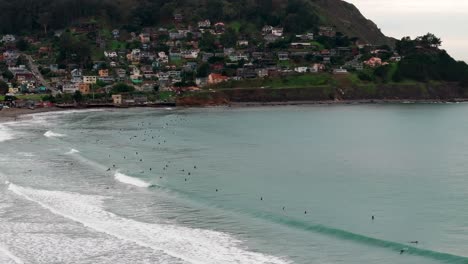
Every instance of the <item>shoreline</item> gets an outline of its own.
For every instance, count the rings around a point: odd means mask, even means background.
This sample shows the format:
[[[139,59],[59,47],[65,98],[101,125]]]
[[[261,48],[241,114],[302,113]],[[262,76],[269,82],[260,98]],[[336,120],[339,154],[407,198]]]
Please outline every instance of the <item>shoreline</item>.
[[[454,98],[456,99],[444,100],[431,100],[423,99],[425,100],[415,99],[416,100],[408,99],[375,99],[353,100],[338,100],[316,101],[312,100],[302,101],[294,101],[272,102],[232,102],[226,105],[232,107],[245,107],[268,106],[289,106],[312,105],[361,105],[384,104],[428,104],[451,103],[461,103],[468,102],[468,99],[464,98]]]
[[[300,101],[265,102],[231,102],[226,104],[212,105],[209,104],[196,106],[184,105],[175,106],[182,108],[194,108],[227,107],[251,107],[274,106],[290,106],[313,105],[356,105],[389,104],[427,104],[450,103],[461,103],[468,102],[468,99],[464,98],[456,98],[448,100],[421,100],[385,99],[345,100],[313,101],[314,100]],[[31,109],[25,108],[11,108],[0,110],[0,122],[16,121],[22,116],[39,113],[54,112],[73,110],[100,109],[128,109],[141,108],[145,106],[110,107],[100,107],[98,106],[94,107],[69,107],[65,108],[59,107],[52,107]],[[149,108],[154,108],[156,107],[146,106]]]
[[[16,121],[22,116],[31,114],[42,113],[51,112],[64,111],[67,109],[64,109],[56,107],[49,107],[47,108],[37,108],[33,110],[34,109],[22,108],[14,108],[2,109],[0,112],[0,122],[7,122]]]

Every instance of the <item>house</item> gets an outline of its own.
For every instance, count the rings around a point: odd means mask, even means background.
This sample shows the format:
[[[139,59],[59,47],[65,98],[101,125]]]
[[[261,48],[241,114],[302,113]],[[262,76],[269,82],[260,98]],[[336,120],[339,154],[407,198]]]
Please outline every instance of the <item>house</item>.
[[[262,68],[263,69],[258,69],[256,70],[257,74],[258,77],[261,78],[268,77],[269,75],[269,73],[268,69]]]
[[[298,49],[303,49],[312,47],[312,44],[307,42],[294,42],[290,44],[291,46],[291,48]]]
[[[217,34],[223,34],[225,31],[225,24],[221,22],[216,23],[214,26],[216,35]]]
[[[398,55],[395,55],[391,57],[390,60],[390,61],[395,62],[400,62],[402,59],[402,57]]]
[[[174,14],[174,21],[178,23],[182,22],[184,17],[183,16],[183,15],[179,13],[175,13],[177,14]]]
[[[114,29],[113,31],[112,29],[112,34],[114,39],[118,39],[120,36],[120,31],[118,29]]]
[[[322,36],[330,37],[334,37],[336,36],[336,32],[334,28],[330,26],[323,26],[319,27],[319,35]]]
[[[325,66],[324,64],[317,63],[313,64],[310,68],[310,72],[315,73],[320,72],[325,70]]]
[[[207,85],[208,83],[209,85],[218,84],[227,81],[229,78],[227,76],[223,76],[222,74],[211,73],[208,77]]]
[[[107,58],[117,58],[118,56],[117,52],[113,51],[104,51],[104,56]]]
[[[281,27],[273,27],[271,31],[271,34],[278,37],[282,37],[283,35],[284,29]]]
[[[158,60],[162,63],[167,63],[169,62],[169,58],[166,54],[165,52],[159,52],[158,55]]]
[[[348,71],[347,70],[340,67],[341,68],[335,69],[333,70],[333,74],[337,75],[341,75],[348,74]]]
[[[112,62],[111,61],[109,65],[111,66],[109,67],[117,67],[117,63],[113,61]]]
[[[300,39],[304,41],[309,40],[314,40],[314,33],[305,33],[307,34],[296,35],[296,38]]]
[[[148,103],[148,99],[147,96],[143,95],[135,95],[134,94],[133,99],[136,104],[144,104]]]
[[[75,83],[67,83],[62,85],[62,92],[65,93],[74,93],[79,90],[79,86]]]
[[[295,72],[300,73],[304,73],[309,72],[309,67],[303,66],[299,67],[295,67],[294,70]]]
[[[127,54],[127,60],[133,62],[133,63],[138,62],[141,60],[141,50],[139,49],[134,49],[130,52],[132,53]]]
[[[86,84],[96,84],[97,80],[97,76],[83,76],[83,83]]]
[[[1,40],[0,42],[7,43],[11,43],[16,41],[16,39],[14,35],[8,34],[6,35],[4,35]]]
[[[19,57],[20,56],[18,52],[9,50],[4,52],[3,53],[3,60],[7,61],[11,61],[15,60],[16,61]]]
[[[83,70],[79,69],[76,68],[72,70],[71,73],[72,80],[70,80],[74,83],[78,83],[82,81],[82,71]]]
[[[282,38],[280,37],[272,34],[268,34],[264,36],[264,40],[268,43],[272,43],[277,41]]]
[[[114,94],[116,95],[112,95],[113,104],[117,105],[121,105],[123,101],[122,98],[123,100],[123,98],[121,94]]]
[[[199,77],[195,79],[195,82],[198,87],[202,87],[206,86],[208,82],[208,78],[205,78]]]
[[[13,75],[15,80],[19,81],[17,82],[31,81],[35,81],[35,76],[23,65],[18,66],[20,67],[9,67],[8,69]]]
[[[211,27],[211,23],[210,20],[206,20],[198,22],[198,28],[209,28]]]
[[[153,69],[151,65],[145,65],[140,68],[142,75],[143,73],[144,78],[148,78],[147,79],[157,76],[154,73]]]
[[[199,54],[200,50],[185,50],[181,51],[181,54],[182,58],[187,59],[197,59]]]
[[[109,70],[107,69],[101,69],[100,71],[99,69],[98,75],[99,73],[99,77],[108,77],[109,75]]]
[[[150,34],[146,33],[141,33],[139,36],[141,44],[142,43],[149,43],[151,41]]]
[[[247,40],[241,40],[237,41],[237,46],[240,47],[247,47],[249,45],[249,41]]]
[[[237,76],[245,79],[250,78],[255,78],[257,77],[257,73],[255,69],[251,67],[243,67],[245,68],[241,68],[237,69],[237,73],[236,71]]]
[[[89,94],[90,92],[90,84],[86,83],[82,83],[78,84],[79,91],[84,95]]]
[[[380,58],[376,57],[371,57],[373,58],[368,59],[370,60],[364,61],[364,64],[368,66],[373,68],[376,67],[383,65],[384,65],[384,64]]]
[[[277,57],[278,55],[278,60],[283,61],[289,60],[289,53],[287,52],[278,52]]]

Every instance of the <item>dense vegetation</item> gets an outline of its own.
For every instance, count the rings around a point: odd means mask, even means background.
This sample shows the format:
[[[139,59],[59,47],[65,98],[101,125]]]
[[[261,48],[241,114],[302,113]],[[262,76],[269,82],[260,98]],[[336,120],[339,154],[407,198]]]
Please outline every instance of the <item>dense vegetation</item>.
[[[435,81],[458,82],[468,87],[468,65],[462,61],[457,61],[453,58],[444,50],[439,49],[441,44],[441,40],[432,34],[426,34],[426,35],[412,39],[406,36],[396,43],[396,51],[402,56],[402,60],[398,63],[383,66],[375,69],[370,76],[364,72],[358,76],[363,80],[371,80],[376,78],[386,82],[392,81],[399,82],[406,80],[410,80],[422,82]]]
[[[173,19],[175,13],[181,13],[185,22],[192,22],[207,19],[214,21],[246,21],[250,22],[241,26],[248,27],[253,25],[260,27],[266,24],[275,26],[281,25],[291,32],[301,32],[312,28],[318,24],[319,18],[312,1],[308,0],[181,0],[166,1],[162,0],[122,0],[118,1],[110,0],[21,0],[14,1],[5,0],[0,0],[0,9],[3,13],[0,17],[0,33],[11,33],[41,31],[46,32],[51,29],[59,29],[71,24],[84,17],[94,17],[102,19],[101,23],[107,23],[113,25],[120,25],[131,30],[147,26],[152,26],[166,23]]]

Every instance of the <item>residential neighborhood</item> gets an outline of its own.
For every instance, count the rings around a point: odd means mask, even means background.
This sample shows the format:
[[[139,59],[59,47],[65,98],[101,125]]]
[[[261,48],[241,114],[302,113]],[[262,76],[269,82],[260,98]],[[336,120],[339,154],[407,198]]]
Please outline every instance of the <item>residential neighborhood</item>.
[[[111,29],[89,20],[80,21],[71,27],[54,32],[53,37],[21,36],[5,35],[0,37],[0,70],[2,74],[1,80],[8,84],[8,95],[33,94],[51,95],[76,102],[73,96],[95,102],[120,104],[127,101],[128,95],[116,96],[114,86],[123,84],[127,87],[120,92],[124,93],[149,94],[152,101],[171,101],[177,96],[188,92],[192,93],[218,87],[228,88],[232,83],[256,79],[270,79],[308,75],[312,76],[320,74],[341,75],[353,74],[359,76],[364,72],[400,61],[402,57],[388,45],[372,45],[344,35],[331,26],[319,26],[317,30],[296,34],[287,33],[282,27],[266,25],[253,37],[235,29],[235,25],[204,19],[195,24],[185,23],[181,14],[174,14],[173,19],[166,27],[146,27],[134,32],[117,28]]]

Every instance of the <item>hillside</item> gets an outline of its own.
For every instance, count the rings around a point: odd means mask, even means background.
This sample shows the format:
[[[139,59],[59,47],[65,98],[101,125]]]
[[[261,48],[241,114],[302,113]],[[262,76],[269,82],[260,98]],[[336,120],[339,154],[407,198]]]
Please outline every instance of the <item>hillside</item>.
[[[394,42],[394,39],[386,37],[380,30],[376,24],[363,16],[360,12],[353,4],[340,0],[313,0],[318,8],[320,14],[322,14],[325,18],[324,24],[328,24],[335,25],[340,32],[352,37],[356,37],[365,42],[375,44],[387,44],[393,46]]]
[[[101,24],[111,27],[124,28],[137,31],[141,28],[147,26],[166,25],[176,13],[183,15],[185,22],[194,22],[203,19],[209,19],[213,21],[234,22],[238,23],[243,27],[239,28],[248,33],[248,29],[254,27],[258,29],[267,24],[274,26],[284,26],[286,31],[293,33],[304,33],[305,31],[316,30],[320,25],[335,26],[337,30],[350,37],[356,37],[365,42],[372,44],[391,44],[392,40],[384,36],[375,24],[364,17],[355,6],[340,0],[193,0],[172,0],[168,1],[156,0],[56,0],[47,1],[43,0],[30,1],[26,0],[11,1],[7,0],[0,0],[0,9],[3,13],[0,17],[0,32],[5,34],[34,33],[49,32],[54,29],[61,29],[85,18],[94,18]]]

